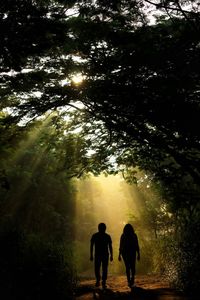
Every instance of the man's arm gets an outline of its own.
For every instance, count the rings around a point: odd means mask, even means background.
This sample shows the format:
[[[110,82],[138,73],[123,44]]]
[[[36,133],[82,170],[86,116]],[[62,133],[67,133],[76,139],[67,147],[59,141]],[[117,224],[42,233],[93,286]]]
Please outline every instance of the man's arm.
[[[113,254],[112,241],[110,236],[109,238],[109,247],[110,257],[110,261],[113,261]]]

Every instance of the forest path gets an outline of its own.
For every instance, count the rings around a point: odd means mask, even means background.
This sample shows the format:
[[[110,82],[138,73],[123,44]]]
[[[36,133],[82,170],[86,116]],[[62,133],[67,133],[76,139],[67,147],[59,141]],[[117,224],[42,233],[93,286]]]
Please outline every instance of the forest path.
[[[130,299],[139,300],[192,300],[198,298],[192,297],[190,298],[170,288],[169,284],[161,278],[157,276],[136,276],[135,284],[136,286],[132,291],[127,285],[126,276],[117,276],[113,277],[109,277],[107,281],[107,289],[102,291],[102,288],[95,288],[95,280],[82,280],[77,290],[76,300],[92,300],[96,299],[103,300],[110,300],[114,299],[119,300],[132,300]]]

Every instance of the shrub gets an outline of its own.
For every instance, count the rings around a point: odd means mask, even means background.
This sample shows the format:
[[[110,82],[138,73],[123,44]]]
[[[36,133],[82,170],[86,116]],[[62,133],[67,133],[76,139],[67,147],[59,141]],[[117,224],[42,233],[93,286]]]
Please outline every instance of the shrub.
[[[43,240],[37,236],[29,235],[26,236],[16,231],[10,231],[5,233],[1,233],[0,240],[1,244],[0,251],[0,286],[2,298],[5,300],[16,299],[25,300],[36,300],[48,298],[59,300],[71,300],[74,296],[73,292],[76,284],[76,277],[71,262],[70,264],[71,258],[66,259],[64,246],[54,244]]]

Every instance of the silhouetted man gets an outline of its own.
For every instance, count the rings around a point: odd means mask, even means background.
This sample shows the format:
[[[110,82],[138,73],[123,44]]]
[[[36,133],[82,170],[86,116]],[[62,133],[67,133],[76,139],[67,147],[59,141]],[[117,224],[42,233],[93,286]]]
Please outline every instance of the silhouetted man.
[[[91,241],[90,252],[90,260],[93,261],[93,249],[95,245],[95,260],[94,265],[95,269],[96,285],[98,288],[100,285],[100,280],[101,278],[100,273],[100,269],[102,265],[102,287],[106,289],[106,284],[108,268],[109,254],[110,252],[110,261],[114,260],[113,259],[113,255],[112,242],[110,235],[109,236],[106,232],[105,234],[106,229],[106,225],[104,223],[100,223],[98,226],[98,232],[92,235]]]

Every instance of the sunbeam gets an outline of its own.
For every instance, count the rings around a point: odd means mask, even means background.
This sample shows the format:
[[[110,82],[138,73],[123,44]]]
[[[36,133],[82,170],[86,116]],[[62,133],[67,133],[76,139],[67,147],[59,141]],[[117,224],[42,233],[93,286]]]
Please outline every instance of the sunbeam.
[[[115,262],[110,264],[110,273],[116,273],[120,272],[121,266],[117,261],[117,258],[119,246],[119,239],[125,224],[133,221],[132,215],[139,219],[140,213],[138,201],[139,194],[137,192],[137,187],[134,187],[127,184],[121,176],[107,176],[101,175],[97,177],[91,177],[88,179],[82,180],[78,182],[78,194],[76,206],[76,239],[78,242],[78,255],[82,256],[82,261],[80,263],[83,267],[81,271],[85,274],[90,274],[92,266],[88,267],[89,247],[90,238],[93,233],[97,231],[97,227],[99,223],[104,222],[107,227],[107,231],[112,237]]]
[[[11,174],[10,177],[18,178],[13,185],[10,193],[9,198],[3,208],[4,212],[9,211],[9,213],[12,217],[19,212],[18,211],[23,204],[23,196],[29,187],[33,176],[37,170],[39,166],[41,161],[45,159],[48,143],[42,147],[39,147],[40,149],[39,153],[36,153],[34,149],[40,142],[40,138],[49,124],[51,120],[51,115],[48,115],[42,122],[31,130],[27,135],[19,144],[17,149],[10,158],[9,165],[15,170],[15,174]],[[22,177],[24,178],[23,183],[21,180],[22,170],[27,172],[27,175]],[[24,166],[26,168],[23,170]],[[31,214],[31,211],[28,212]]]

